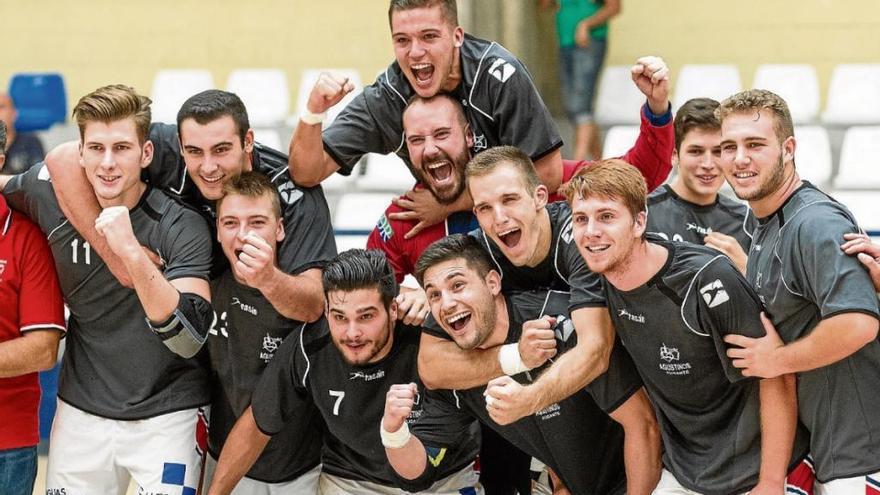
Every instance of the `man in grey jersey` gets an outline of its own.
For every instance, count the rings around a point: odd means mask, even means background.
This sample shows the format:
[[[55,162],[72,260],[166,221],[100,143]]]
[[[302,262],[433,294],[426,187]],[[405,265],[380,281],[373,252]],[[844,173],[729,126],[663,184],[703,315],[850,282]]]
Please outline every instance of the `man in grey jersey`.
[[[839,249],[844,235],[861,232],[847,208],[799,177],[795,165],[796,142],[789,108],[782,98],[766,90],[746,90],[723,101],[717,111],[722,126],[721,165],[727,179],[740,199],[746,199],[760,223],[753,235],[747,268],[748,278],[767,309],[766,336],[758,339],[730,335],[726,340],[733,347],[727,352],[746,376],[773,377],[797,372],[799,416],[811,433],[811,451],[821,494],[865,493],[867,486],[880,487],[880,393],[880,343],[878,339],[878,301],[870,278],[857,259]]]
[[[572,210],[573,239],[591,270],[602,274],[608,306],[616,332],[634,360],[656,410],[664,442],[664,472],[654,494],[728,493],[777,494],[784,493],[786,476],[806,454],[806,442],[802,435],[796,436],[795,380],[792,375],[758,381],[745,379],[724,354],[723,336],[740,334],[758,336],[764,334],[760,318],[761,304],[744,278],[726,257],[711,249],[689,243],[667,242],[656,236],[646,237],[645,183],[636,168],[620,160],[608,160],[578,173],[569,184],[567,194]]]
[[[10,203],[36,220],[49,239],[63,293],[71,311],[66,351],[61,369],[58,408],[51,434],[46,493],[84,494],[120,492],[132,477],[140,492],[163,493],[196,490],[201,470],[201,449],[196,439],[202,416],[200,408],[209,402],[206,374],[194,357],[205,341],[210,321],[208,277],[211,261],[208,226],[199,215],[141,181],[141,171],[152,159],[153,145],[147,138],[150,119],[149,99],[122,85],[103,87],[81,98],[73,112],[80,130],[80,162],[102,209],[94,227],[129,272],[135,290],[122,288],[101,258],[61,214],[46,167],[40,166],[12,178],[3,190]],[[158,267],[145,250],[159,254]]]
[[[675,146],[672,161],[678,172],[672,181],[659,187],[648,196],[648,209],[647,230],[669,240],[704,244],[726,254],[742,272],[746,268],[746,251],[751,241],[752,219],[744,205],[718,192],[725,180],[718,163],[721,142],[720,124],[714,114],[719,102],[708,98],[695,98],[684,103],[677,111],[674,118]]]

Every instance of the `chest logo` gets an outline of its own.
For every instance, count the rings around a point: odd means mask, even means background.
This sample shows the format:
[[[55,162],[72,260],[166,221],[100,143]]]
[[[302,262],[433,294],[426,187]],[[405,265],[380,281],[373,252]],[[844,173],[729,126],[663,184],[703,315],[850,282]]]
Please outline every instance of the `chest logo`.
[[[383,378],[385,375],[385,370],[379,370],[372,373],[367,373],[360,371],[350,372],[349,380],[362,379],[365,381],[371,381]]]
[[[680,354],[677,348],[668,347],[664,344],[660,348],[660,356],[661,360],[668,362],[677,361],[680,359]]]
[[[729,301],[729,296],[720,280],[716,279],[715,281],[705,286],[700,289],[703,299],[707,303],[709,308],[714,308]]]
[[[691,364],[687,362],[681,363],[679,350],[676,348],[666,346],[664,342],[659,349],[659,351],[661,362],[658,367],[668,375],[686,375],[690,374]]]
[[[618,316],[621,318],[625,318],[633,322],[643,324],[645,323],[645,317],[642,315],[637,315],[630,313],[627,309],[623,308],[618,311]]]
[[[263,338],[262,345],[262,349],[260,355],[261,359],[268,363],[274,356],[275,351],[278,349],[283,339],[282,337],[272,337],[268,332]]]
[[[484,134],[476,135],[475,133],[474,138],[473,150],[476,152],[487,149],[488,147],[486,138]]]
[[[497,58],[492,64],[489,69],[489,73],[498,80],[503,83],[507,81],[516,71],[516,69],[513,65],[501,58]]]
[[[700,226],[694,223],[688,222],[686,225],[686,231],[695,231],[702,235],[707,235],[711,233],[713,229],[709,228]]]

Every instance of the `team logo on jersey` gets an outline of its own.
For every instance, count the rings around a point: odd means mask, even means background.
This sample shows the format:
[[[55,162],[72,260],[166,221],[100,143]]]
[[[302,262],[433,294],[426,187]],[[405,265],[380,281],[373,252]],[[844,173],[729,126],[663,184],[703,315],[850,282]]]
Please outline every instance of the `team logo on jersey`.
[[[478,135],[474,134],[474,141],[473,148],[474,152],[476,152],[487,149],[488,147],[487,141],[485,135],[481,134],[482,135]]]
[[[386,216],[384,213],[377,223],[377,230],[382,241],[387,243],[393,236],[394,232]]]
[[[644,324],[645,322],[645,317],[642,315],[637,315],[630,313],[627,309],[623,308],[618,311],[618,317],[625,318],[629,320],[637,323]]]
[[[546,408],[539,411],[535,413],[535,416],[539,418],[543,421],[545,421],[561,415],[561,408],[558,403],[554,403]]]
[[[663,343],[660,348],[660,359],[665,362],[659,363],[659,368],[669,375],[686,375],[690,373],[691,367],[690,363],[685,362],[685,363],[678,362],[680,359],[680,354],[678,348],[668,347]]]
[[[349,380],[362,379],[365,381],[371,381],[383,378],[385,375],[385,370],[379,370],[373,373],[367,373],[360,371],[350,372]]]
[[[278,192],[284,204],[289,205],[296,203],[299,199],[303,197],[304,193],[299,189],[289,180],[278,187]]]
[[[447,449],[445,448],[427,447],[426,445],[425,449],[427,454],[428,460],[435,468],[439,466],[443,460],[445,456]]]
[[[278,349],[280,345],[283,340],[283,337],[273,337],[267,332],[263,338],[262,345],[262,350],[259,357],[267,363],[274,357],[274,352]]]
[[[4,273],[7,262],[8,261],[4,259],[0,259],[0,282],[2,282],[3,278],[3,273]]]
[[[254,316],[258,316],[258,310],[254,306],[241,302],[238,297],[233,297],[231,302],[232,306],[237,306],[240,310],[248,313]]]
[[[492,64],[489,69],[490,74],[504,84],[516,71],[516,68],[512,64],[501,58],[497,58]]]
[[[722,282],[717,278],[715,281],[701,288],[700,291],[704,300],[708,305],[709,308],[714,308],[728,301],[729,301],[729,296],[723,286]]]
[[[694,223],[688,222],[686,225],[686,231],[695,231],[702,235],[707,235],[711,233],[713,229],[709,228],[700,226]]]

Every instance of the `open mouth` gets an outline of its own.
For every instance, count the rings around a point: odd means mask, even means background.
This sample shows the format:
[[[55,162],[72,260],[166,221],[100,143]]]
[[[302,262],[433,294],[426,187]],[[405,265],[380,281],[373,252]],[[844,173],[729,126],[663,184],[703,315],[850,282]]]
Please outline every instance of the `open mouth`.
[[[446,322],[454,331],[458,332],[462,330],[467,324],[471,318],[471,313],[466,311],[455,315],[446,319]]]
[[[198,176],[206,183],[209,184],[219,184],[222,180],[224,176],[225,175],[221,175],[210,177],[202,175]]]
[[[602,252],[606,250],[610,247],[610,245],[604,244],[600,245],[588,246],[586,248],[589,252],[593,253],[597,253]]]
[[[417,82],[421,85],[427,85],[431,81],[434,71],[434,65],[426,63],[422,63],[420,64],[414,64],[410,66],[410,68]]]
[[[506,247],[510,248],[514,247],[518,244],[521,239],[522,233],[521,229],[517,227],[514,227],[501,232],[497,234],[499,239]]]
[[[108,175],[98,175],[98,178],[104,183],[109,185],[114,183],[120,179],[121,179],[121,176],[115,175],[112,176]]]
[[[241,255],[243,252],[243,250],[241,249],[235,249],[234,252],[236,259],[240,259]]]
[[[704,185],[712,185],[717,178],[719,176],[715,175],[698,175],[696,176],[699,182]]]
[[[441,183],[445,182],[452,177],[453,166],[450,161],[445,159],[430,163],[426,167],[428,172],[434,181]]]
[[[738,173],[734,173],[734,177],[742,180],[752,178],[757,176],[757,172],[736,172]]]

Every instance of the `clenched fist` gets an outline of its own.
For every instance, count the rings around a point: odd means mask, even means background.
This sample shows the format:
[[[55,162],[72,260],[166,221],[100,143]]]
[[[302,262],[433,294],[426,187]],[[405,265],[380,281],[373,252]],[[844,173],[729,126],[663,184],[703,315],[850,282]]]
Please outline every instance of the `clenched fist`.
[[[533,369],[542,365],[549,359],[553,358],[557,353],[555,334],[553,328],[556,323],[556,319],[549,316],[545,316],[539,319],[528,321],[523,324],[518,348],[522,362],[529,368]]]
[[[635,64],[631,67],[631,74],[633,81],[637,87],[647,98],[650,109],[656,115],[662,115],[668,110],[669,88],[669,80],[670,72],[668,66],[662,58],[654,56],[646,56],[638,59]]]
[[[347,79],[349,78],[326,72],[322,72],[319,77],[309,96],[307,104],[307,109],[311,112],[317,114],[321,114],[325,112],[330,108],[338,103],[349,93],[354,90],[354,84]]]
[[[130,219],[128,207],[123,206],[113,206],[104,209],[95,221],[95,225],[96,231],[106,239],[109,246],[113,253],[124,259],[127,255],[132,255],[135,251],[140,252],[141,248],[133,232]]]
[[[386,400],[382,426],[385,431],[390,433],[397,432],[403,425],[406,419],[410,414],[418,396],[418,389],[416,383],[409,383],[407,384],[396,384],[392,385],[386,395]]]

